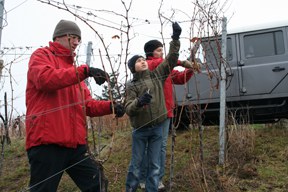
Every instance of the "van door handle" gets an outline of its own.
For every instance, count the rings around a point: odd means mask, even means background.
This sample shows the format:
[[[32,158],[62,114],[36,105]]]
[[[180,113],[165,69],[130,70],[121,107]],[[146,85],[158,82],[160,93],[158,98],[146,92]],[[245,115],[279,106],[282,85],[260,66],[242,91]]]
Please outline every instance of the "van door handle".
[[[271,70],[274,72],[279,72],[285,70],[285,68],[283,67],[276,67]]]
[[[244,66],[245,64],[244,60],[240,60],[238,64],[240,66]]]

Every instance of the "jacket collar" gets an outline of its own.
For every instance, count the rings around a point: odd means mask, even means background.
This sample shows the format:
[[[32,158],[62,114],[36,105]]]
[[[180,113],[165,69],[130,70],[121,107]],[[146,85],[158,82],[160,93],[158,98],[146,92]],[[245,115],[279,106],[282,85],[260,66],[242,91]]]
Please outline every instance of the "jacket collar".
[[[61,43],[55,42],[49,42],[49,48],[53,53],[56,56],[62,58],[62,59],[68,61],[66,62],[73,63],[74,61],[74,57],[76,56],[75,52],[71,53],[71,51],[60,44]]]
[[[137,72],[133,74],[133,78],[132,82],[135,81],[137,81],[141,78],[145,78],[149,76],[150,76],[150,72],[147,68],[147,70],[139,72]]]
[[[146,60],[165,60],[162,58],[154,57],[152,56],[148,56]]]

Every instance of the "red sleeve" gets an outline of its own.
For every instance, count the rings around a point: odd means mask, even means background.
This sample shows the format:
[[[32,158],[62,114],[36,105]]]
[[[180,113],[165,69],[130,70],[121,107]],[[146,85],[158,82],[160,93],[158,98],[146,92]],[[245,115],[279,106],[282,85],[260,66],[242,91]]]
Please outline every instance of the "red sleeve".
[[[78,83],[82,81],[86,78],[85,69],[87,72],[87,65],[83,65],[76,68],[71,64],[71,67],[65,67],[55,68],[58,63],[55,58],[52,54],[48,54],[41,50],[35,52],[32,56],[29,63],[29,69],[28,73],[29,79],[33,81],[35,85],[38,90],[47,91],[52,91],[64,88]],[[59,65],[63,65],[60,62]],[[47,55],[46,57],[42,55]]]
[[[173,84],[184,84],[190,80],[190,79],[193,75],[193,70],[189,69],[184,69],[186,70],[179,72],[181,71],[173,70],[172,69],[170,76],[172,80]]]
[[[86,115],[92,117],[104,116],[105,115],[112,114],[111,107],[111,101],[97,100],[93,99],[91,95],[89,90],[84,82],[81,82],[81,85],[83,89],[85,97],[86,109]]]
[[[162,63],[164,59],[162,58],[158,58],[150,57],[145,61],[147,61],[149,70],[152,71],[157,68],[157,66],[161,64]],[[177,66],[182,66],[181,62],[179,59],[177,62]],[[192,72],[191,76],[193,74]]]

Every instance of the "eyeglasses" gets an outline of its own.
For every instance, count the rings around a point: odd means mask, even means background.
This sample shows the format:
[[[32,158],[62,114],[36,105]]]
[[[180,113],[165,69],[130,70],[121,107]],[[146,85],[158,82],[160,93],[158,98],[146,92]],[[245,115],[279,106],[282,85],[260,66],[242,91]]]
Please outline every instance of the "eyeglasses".
[[[81,38],[75,35],[72,35],[68,34],[67,36],[69,40],[76,41],[79,43],[81,43]]]

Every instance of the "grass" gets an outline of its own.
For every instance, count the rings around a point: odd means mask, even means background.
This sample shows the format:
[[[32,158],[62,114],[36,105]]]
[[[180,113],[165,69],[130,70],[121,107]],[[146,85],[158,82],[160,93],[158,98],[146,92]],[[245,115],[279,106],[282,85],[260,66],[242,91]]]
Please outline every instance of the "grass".
[[[241,126],[229,128],[227,134],[228,138],[225,165],[221,166],[218,165],[218,155],[219,151],[218,140],[218,131],[217,127],[205,127],[203,133],[203,162],[201,159],[199,133],[198,129],[186,130],[177,130],[177,134],[173,156],[175,160],[171,164],[171,135],[169,136],[167,154],[166,174],[164,178],[164,183],[167,188],[171,187],[171,191],[180,192],[192,191],[199,192],[205,191],[242,192],[266,192],[288,192],[288,138],[288,129],[274,126],[270,127],[262,125],[256,126]],[[131,147],[131,130],[122,126],[119,130],[114,132],[114,139],[112,143],[112,129],[110,128],[103,132],[104,137],[101,138],[101,146],[106,146],[100,154],[100,159],[106,160],[104,164],[105,174],[109,180],[109,192],[120,192],[125,191],[125,180],[130,159]],[[13,139],[11,145],[5,145],[4,158],[2,168],[2,173],[0,179],[0,191],[4,192],[21,191],[27,187],[29,180],[29,165],[24,146],[24,139]],[[75,191],[79,191],[71,179],[64,173],[58,189],[59,192]],[[111,154],[108,149],[111,144],[113,144]]]

